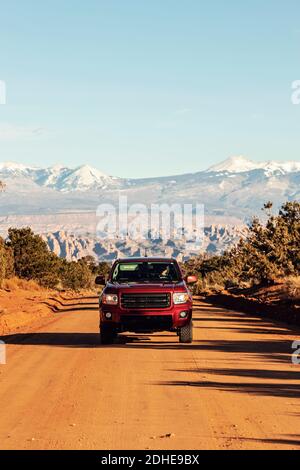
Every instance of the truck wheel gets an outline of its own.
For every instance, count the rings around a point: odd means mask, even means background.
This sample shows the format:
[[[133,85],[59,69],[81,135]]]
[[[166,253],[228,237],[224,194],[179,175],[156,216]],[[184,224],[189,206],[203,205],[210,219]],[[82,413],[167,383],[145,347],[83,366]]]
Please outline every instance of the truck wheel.
[[[179,329],[179,342],[182,343],[191,344],[193,341],[193,323],[192,320],[189,324]]]
[[[100,326],[100,343],[103,344],[113,344],[117,336],[117,332],[115,328],[110,325],[104,325],[104,324]]]

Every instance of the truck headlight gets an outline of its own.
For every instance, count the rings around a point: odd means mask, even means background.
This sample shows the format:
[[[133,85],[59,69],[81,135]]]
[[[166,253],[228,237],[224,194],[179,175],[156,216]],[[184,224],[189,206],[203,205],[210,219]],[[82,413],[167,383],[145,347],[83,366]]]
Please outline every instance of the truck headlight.
[[[189,295],[186,293],[174,293],[173,296],[173,300],[174,304],[184,304],[188,302],[189,300]]]
[[[118,303],[118,295],[114,294],[103,294],[102,299],[102,303],[106,305],[117,305]]]

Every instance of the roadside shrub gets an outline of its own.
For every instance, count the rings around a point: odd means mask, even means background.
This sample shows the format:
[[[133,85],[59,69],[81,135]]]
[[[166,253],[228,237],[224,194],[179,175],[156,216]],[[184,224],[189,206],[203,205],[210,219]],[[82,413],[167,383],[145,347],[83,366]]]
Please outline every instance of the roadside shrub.
[[[5,278],[9,278],[13,275],[14,271],[13,256],[12,250],[8,247],[6,245],[4,240],[0,237],[0,288],[2,284],[2,283]]]
[[[289,297],[298,300],[300,300],[300,276],[292,276],[288,278],[287,278],[285,282],[286,288],[287,288],[287,292]]]
[[[20,278],[30,280],[32,279],[38,281],[42,286],[54,288],[59,280],[59,268],[60,262],[57,256],[50,252],[47,245],[39,235],[34,234],[30,228],[26,228],[18,229],[10,228],[7,235],[9,236],[7,244],[11,249],[13,253],[14,267],[15,274]]]
[[[63,264],[61,280],[63,288],[67,289],[78,290],[86,288],[91,288],[94,282],[94,277],[86,262],[83,260],[76,262],[75,261],[71,262],[66,262]]]
[[[105,261],[99,262],[92,256],[86,256],[82,258],[81,257],[80,262],[84,262],[88,267],[94,277],[98,276],[102,275],[100,276],[106,277],[110,273],[111,267],[111,263]]]

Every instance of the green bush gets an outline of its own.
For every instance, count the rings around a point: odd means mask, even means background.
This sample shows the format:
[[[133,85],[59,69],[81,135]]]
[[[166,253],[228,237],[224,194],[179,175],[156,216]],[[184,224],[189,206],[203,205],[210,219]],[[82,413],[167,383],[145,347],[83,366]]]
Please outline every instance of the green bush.
[[[10,247],[13,253],[15,275],[20,278],[30,280],[37,280],[42,286],[49,287],[55,287],[59,280],[60,261],[58,257],[50,252],[46,243],[39,235],[35,235],[30,228],[24,228],[20,229],[10,228],[8,232],[8,237],[7,246]]]
[[[4,240],[0,237],[0,286],[1,286],[4,279],[12,277],[14,274],[14,270],[13,255],[12,250],[8,247],[6,245]]]
[[[78,262],[73,261],[71,262],[63,262],[63,268],[61,274],[61,280],[63,288],[67,289],[78,290],[86,288],[91,288],[94,281],[94,277],[87,263],[83,260],[79,260]]]

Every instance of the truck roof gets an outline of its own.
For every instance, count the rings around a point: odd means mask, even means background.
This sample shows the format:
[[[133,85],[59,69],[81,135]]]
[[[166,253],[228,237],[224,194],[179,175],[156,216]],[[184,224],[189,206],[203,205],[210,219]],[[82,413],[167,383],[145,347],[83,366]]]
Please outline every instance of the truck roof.
[[[118,262],[161,262],[176,262],[178,261],[174,258],[162,257],[132,257],[130,258],[120,258],[115,261]]]

